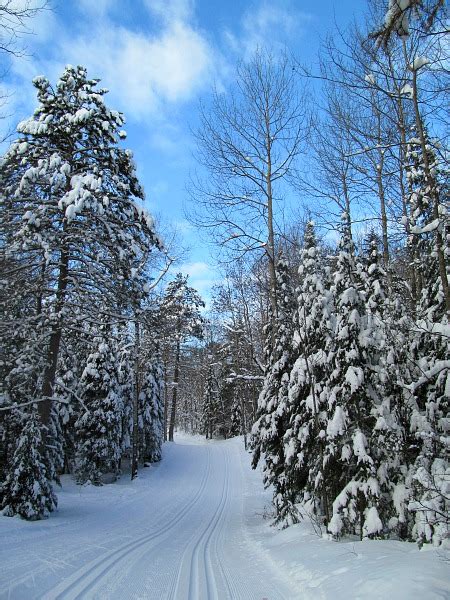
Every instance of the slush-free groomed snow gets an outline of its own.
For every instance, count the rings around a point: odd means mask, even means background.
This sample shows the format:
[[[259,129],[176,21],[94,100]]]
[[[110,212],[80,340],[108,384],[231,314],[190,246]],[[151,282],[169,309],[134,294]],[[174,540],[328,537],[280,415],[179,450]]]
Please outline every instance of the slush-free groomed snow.
[[[0,565],[0,598],[23,599],[43,598],[162,599],[273,599],[360,598],[369,599],[393,597],[399,599],[442,598],[450,591],[446,578],[447,568],[439,551],[419,551],[414,544],[386,541],[337,543],[321,538],[314,533],[308,520],[281,532],[269,527],[262,514],[270,504],[271,492],[262,490],[260,473],[250,471],[250,456],[244,452],[241,439],[206,443],[200,438],[178,437],[176,444],[165,444],[163,461],[156,466],[141,470],[139,479],[131,482],[124,478],[118,483],[97,488],[77,486],[64,476],[58,511],[45,521],[26,522],[16,518],[0,518]]]

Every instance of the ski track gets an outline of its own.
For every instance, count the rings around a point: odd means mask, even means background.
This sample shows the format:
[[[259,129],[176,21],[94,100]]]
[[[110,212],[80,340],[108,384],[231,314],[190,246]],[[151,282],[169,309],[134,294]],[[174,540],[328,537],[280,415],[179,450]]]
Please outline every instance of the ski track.
[[[229,486],[229,464],[228,453],[224,450],[225,460],[225,473],[219,502],[212,517],[208,521],[198,537],[197,535],[192,550],[189,544],[184,551],[178,577],[174,588],[169,595],[170,600],[175,600],[182,597],[183,583],[182,575],[183,569],[189,573],[188,586],[188,600],[195,600],[203,597],[214,600],[220,598],[211,558],[211,538],[217,540],[218,534],[224,521],[224,513],[227,506]],[[216,561],[228,591],[229,597],[233,597],[230,592],[230,586],[228,578],[225,574],[220,557],[216,554]],[[200,571],[204,571],[203,587],[201,584],[202,580]]]
[[[210,467],[210,453],[208,450],[207,460],[207,464],[201,484],[196,494],[185,506],[157,531],[143,536],[136,540],[120,547],[98,561],[76,573],[75,579],[68,584],[66,582],[61,586],[50,591],[43,596],[43,600],[75,600],[86,598],[86,594],[90,593],[102,580],[113,567],[120,567],[120,562],[124,559],[129,558],[131,554],[145,545],[160,537],[167,536],[176,525],[183,521],[185,517],[198,502],[207,483]]]
[[[292,600],[301,596],[293,592],[288,582],[282,581],[267,558],[249,543],[244,514],[245,479],[237,446],[226,442],[192,444],[182,441],[169,446],[168,455],[160,466],[135,488],[131,486],[118,491],[110,506],[106,502],[102,523],[97,523],[98,513],[92,511],[74,521],[83,529],[80,536],[68,539],[74,533],[74,523],[69,519],[65,523],[34,532],[42,544],[48,539],[50,549],[40,563],[29,549],[15,557],[20,570],[15,577],[8,570],[6,585],[0,586],[0,597],[12,600],[29,600],[36,598],[47,600],[124,600],[128,599],[169,600]],[[53,565],[51,577],[44,578],[42,564],[44,560]],[[59,566],[54,557],[64,546],[66,551]],[[33,543],[33,531],[26,529],[25,533],[28,545]],[[101,487],[98,498],[108,501],[107,490]],[[37,546],[34,553],[40,557],[42,546]],[[92,559],[97,546],[101,554]],[[73,544],[72,553],[68,554],[68,544]],[[11,537],[16,542],[14,528]]]

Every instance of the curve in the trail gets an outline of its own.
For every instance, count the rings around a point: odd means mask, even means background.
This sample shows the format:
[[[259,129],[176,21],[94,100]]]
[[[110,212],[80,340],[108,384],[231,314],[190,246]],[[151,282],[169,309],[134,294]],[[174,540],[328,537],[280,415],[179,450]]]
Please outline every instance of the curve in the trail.
[[[47,530],[49,542],[48,549],[41,541],[31,552],[24,548],[16,556],[20,563],[17,573],[19,580],[29,565],[30,584],[17,583],[11,575],[4,576],[0,596],[14,600],[95,600],[262,600],[292,600],[299,597],[286,580],[282,578],[251,536],[248,523],[254,519],[255,503],[242,465],[247,458],[241,451],[238,440],[201,443],[190,438],[165,446],[165,459],[154,472],[148,471],[135,485],[87,490],[86,496],[91,499],[84,514],[82,501],[75,502],[76,487],[69,493],[66,518],[62,508],[61,527],[39,529],[37,537]],[[60,551],[61,564],[54,564],[54,575],[46,573],[44,564],[50,565]],[[80,531],[74,533],[71,513],[79,519]],[[56,586],[56,576],[64,577]],[[28,528],[27,539],[33,536]]]
[[[58,586],[49,591],[43,596],[43,600],[72,600],[85,598],[107,575],[112,568],[120,566],[120,561],[128,557],[134,552],[149,543],[167,536],[188,515],[199,502],[206,487],[211,467],[210,453],[208,449],[207,462],[201,483],[194,496],[160,528],[155,531],[144,535],[133,541],[123,545],[97,560],[78,570],[70,579],[63,582]]]

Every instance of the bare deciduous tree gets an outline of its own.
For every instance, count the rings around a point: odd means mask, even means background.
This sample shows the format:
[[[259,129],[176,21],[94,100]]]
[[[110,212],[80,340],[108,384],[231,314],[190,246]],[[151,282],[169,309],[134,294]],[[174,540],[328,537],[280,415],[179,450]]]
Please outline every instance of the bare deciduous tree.
[[[201,125],[196,135],[199,162],[206,170],[208,176],[193,179],[190,190],[194,206],[191,218],[196,224],[207,228],[223,248],[239,256],[253,250],[264,249],[268,259],[272,309],[276,315],[275,282],[275,257],[276,237],[274,214],[276,201],[281,199],[296,159],[301,151],[308,123],[304,100],[298,91],[295,74],[286,55],[276,57],[266,51],[257,51],[249,63],[242,63],[237,70],[236,90],[228,94],[214,90],[210,107],[201,106]]]
[[[30,21],[49,6],[47,0],[26,0],[22,2],[18,2],[15,0],[0,0],[0,53],[5,53],[14,56],[21,56],[24,52],[24,48],[21,42],[22,37],[32,32],[29,25]]]

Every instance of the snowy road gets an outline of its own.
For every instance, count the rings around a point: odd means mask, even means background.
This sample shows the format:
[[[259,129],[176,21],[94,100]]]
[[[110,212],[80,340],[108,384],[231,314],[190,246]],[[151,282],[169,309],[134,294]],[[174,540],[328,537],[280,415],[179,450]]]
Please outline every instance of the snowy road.
[[[244,500],[248,495],[238,444],[232,442],[196,443],[188,438],[181,438],[176,444],[166,444],[164,460],[156,467],[142,470],[140,478],[131,484],[126,481],[100,488],[79,488],[66,479],[65,489],[60,495],[60,510],[46,522],[25,523],[16,519],[1,519],[0,582],[0,597],[27,600],[34,598],[57,599],[105,598],[124,599],[183,599],[196,600],[301,598],[301,593],[279,574],[270,560],[253,542],[247,530],[248,521],[255,517],[255,507]]]

